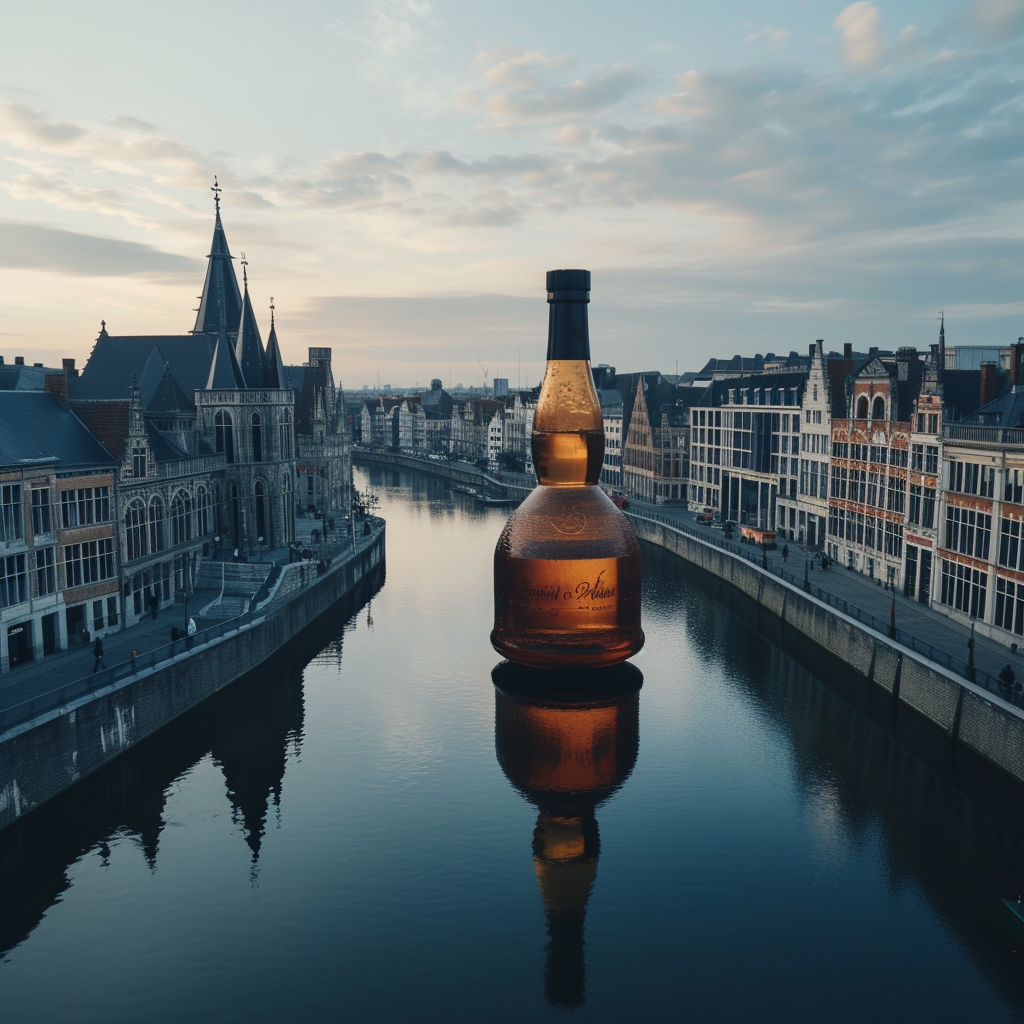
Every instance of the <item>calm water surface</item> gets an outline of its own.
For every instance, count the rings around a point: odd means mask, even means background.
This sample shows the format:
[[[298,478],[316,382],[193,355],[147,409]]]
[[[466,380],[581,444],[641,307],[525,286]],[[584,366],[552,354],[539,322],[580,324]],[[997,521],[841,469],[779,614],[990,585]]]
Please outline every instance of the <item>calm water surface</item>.
[[[333,638],[307,666],[248,682],[67,800],[42,811],[19,838],[0,847],[0,1007],[9,1021],[407,1021],[526,1021],[564,1013],[594,1021],[998,1021],[1022,1019],[1024,966],[997,899],[1024,887],[1024,850],[1011,815],[992,814],[948,778],[942,752],[913,751],[747,626],[668,555],[645,548],[645,650],[635,659],[643,689],[574,708],[552,708],[520,694],[497,692],[490,677],[498,659],[489,645],[491,555],[506,514],[480,510],[429,478],[369,470],[360,481],[380,493],[388,524],[387,581],[368,606],[339,613]]]

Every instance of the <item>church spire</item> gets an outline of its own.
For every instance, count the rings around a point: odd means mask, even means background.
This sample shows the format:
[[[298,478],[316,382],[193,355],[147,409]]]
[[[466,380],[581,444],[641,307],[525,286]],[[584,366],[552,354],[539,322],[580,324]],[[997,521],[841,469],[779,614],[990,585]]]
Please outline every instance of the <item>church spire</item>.
[[[939,345],[938,350],[939,358],[938,367],[940,375],[945,368],[945,344],[944,321],[944,311],[940,311],[940,322]]]
[[[270,303],[271,318],[271,326],[264,358],[264,386],[268,388],[283,388],[287,386],[286,377],[276,332],[274,313],[275,309],[273,296]]]
[[[235,356],[244,378],[246,387],[252,389],[264,387],[264,350],[247,288],[247,270],[248,262],[242,252],[241,261],[243,272],[243,292],[242,305],[235,344]]]
[[[242,309],[241,295],[232,265],[233,258],[230,253],[220,216],[220,187],[215,177],[215,184],[212,188],[215,199],[215,223],[205,282],[193,334],[219,334],[221,329],[234,333],[240,320]]]

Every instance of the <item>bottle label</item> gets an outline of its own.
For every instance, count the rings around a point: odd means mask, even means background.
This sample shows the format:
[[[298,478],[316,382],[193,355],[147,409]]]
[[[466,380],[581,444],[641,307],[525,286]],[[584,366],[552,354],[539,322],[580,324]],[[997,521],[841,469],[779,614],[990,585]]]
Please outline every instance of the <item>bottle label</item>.
[[[508,598],[517,628],[563,629],[612,626],[618,625],[619,587],[617,559],[555,560],[509,559]]]

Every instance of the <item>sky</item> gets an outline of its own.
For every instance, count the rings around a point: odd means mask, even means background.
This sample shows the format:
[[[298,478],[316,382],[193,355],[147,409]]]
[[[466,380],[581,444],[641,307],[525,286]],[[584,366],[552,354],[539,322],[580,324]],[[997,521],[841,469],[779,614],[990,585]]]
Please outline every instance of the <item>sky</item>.
[[[221,184],[223,222],[233,254],[247,259],[250,290],[266,338],[272,296],[285,362],[302,362],[310,345],[333,347],[335,376],[347,386],[480,383],[500,375],[526,387],[540,380],[546,341],[545,270],[579,266],[592,270],[592,358],[623,371],[697,369],[711,356],[807,350],[809,343],[926,347],[937,339],[939,310],[945,310],[948,344],[1007,345],[1024,332],[1024,0],[758,1],[690,2],[378,0],[271,2],[66,3],[10,5],[0,40],[0,355],[53,364],[66,355],[85,361],[103,318],[111,334],[185,333],[193,326],[212,231],[214,174]]]

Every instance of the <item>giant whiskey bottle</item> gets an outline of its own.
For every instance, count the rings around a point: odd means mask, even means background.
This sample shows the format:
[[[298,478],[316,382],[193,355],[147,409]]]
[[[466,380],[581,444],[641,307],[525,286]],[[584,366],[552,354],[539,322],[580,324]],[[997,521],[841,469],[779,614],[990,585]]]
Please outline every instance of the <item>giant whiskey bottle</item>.
[[[510,518],[495,550],[495,623],[490,640],[497,651],[513,662],[535,667],[602,666],[619,663],[639,651],[645,641],[640,622],[640,550],[629,523],[598,485],[604,451],[603,417],[591,374],[587,310],[591,273],[583,270],[558,270],[547,273],[549,320],[547,366],[534,419],[532,450],[539,485]]]

